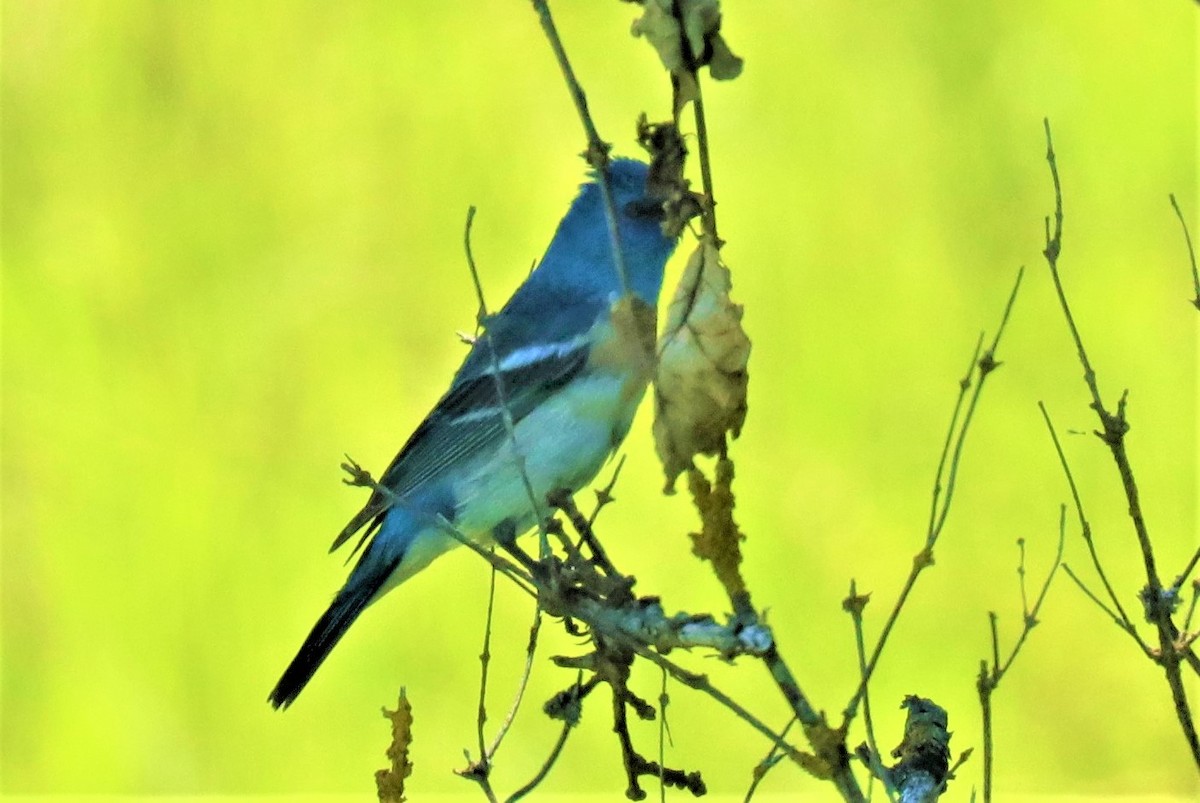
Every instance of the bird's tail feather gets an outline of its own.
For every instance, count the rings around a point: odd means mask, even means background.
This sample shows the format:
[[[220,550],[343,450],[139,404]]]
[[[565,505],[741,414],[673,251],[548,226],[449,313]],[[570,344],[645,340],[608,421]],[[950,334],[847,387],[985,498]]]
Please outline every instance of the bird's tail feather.
[[[350,626],[372,600],[390,574],[394,564],[386,571],[374,572],[368,577],[354,578],[339,592],[327,610],[319,619],[269,696],[269,702],[276,709],[288,707],[305,687],[319,667]]]

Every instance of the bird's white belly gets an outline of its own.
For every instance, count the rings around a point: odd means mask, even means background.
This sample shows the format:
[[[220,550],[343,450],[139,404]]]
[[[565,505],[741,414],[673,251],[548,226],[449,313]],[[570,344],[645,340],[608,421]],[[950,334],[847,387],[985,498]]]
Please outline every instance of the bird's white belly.
[[[457,507],[456,524],[463,534],[484,540],[502,523],[513,525],[519,534],[537,523],[529,492],[531,488],[541,516],[547,515],[546,494],[564,488],[574,493],[594,478],[627,431],[642,393],[629,393],[613,375],[601,372],[573,381],[550,401],[531,412],[515,426],[516,450],[511,439],[485,461],[456,488]],[[527,488],[518,465],[522,467],[529,484]]]

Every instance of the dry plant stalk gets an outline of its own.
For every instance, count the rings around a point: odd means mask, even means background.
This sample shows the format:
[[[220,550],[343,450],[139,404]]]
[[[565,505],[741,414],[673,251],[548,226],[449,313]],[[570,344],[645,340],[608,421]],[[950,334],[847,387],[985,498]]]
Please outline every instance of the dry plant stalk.
[[[401,687],[397,709],[393,711],[383,708],[383,716],[391,722],[392,730],[392,738],[386,753],[391,762],[391,768],[378,770],[375,775],[378,797],[380,803],[403,803],[406,799],[404,792],[405,780],[412,774],[413,766],[409,759],[409,747],[412,741],[411,728],[413,721],[411,706],[407,698],[405,689]]]

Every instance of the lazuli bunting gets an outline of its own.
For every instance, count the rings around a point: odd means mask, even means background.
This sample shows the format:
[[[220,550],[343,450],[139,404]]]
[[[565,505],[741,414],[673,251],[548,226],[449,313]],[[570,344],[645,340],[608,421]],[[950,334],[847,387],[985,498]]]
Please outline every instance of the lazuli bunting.
[[[508,541],[531,528],[549,512],[544,499],[551,490],[577,491],[593,479],[624,438],[652,373],[653,325],[646,334],[613,312],[624,287],[652,311],[657,305],[666,263],[678,239],[663,232],[664,199],[647,190],[648,166],[636,160],[620,159],[610,162],[611,179],[627,276],[623,284],[616,269],[600,185],[594,180],[583,185],[540,262],[499,313],[489,318],[446,392],[379,479],[390,494],[377,490],[334,542],[334,549],[368,524],[369,541],[346,582],[313,629],[268,698],[274,708],[289,706],[354,620],[370,604],[459,542],[448,528],[479,542]],[[497,392],[497,369],[514,429],[510,435]],[[514,454],[514,445],[533,493],[532,501]]]

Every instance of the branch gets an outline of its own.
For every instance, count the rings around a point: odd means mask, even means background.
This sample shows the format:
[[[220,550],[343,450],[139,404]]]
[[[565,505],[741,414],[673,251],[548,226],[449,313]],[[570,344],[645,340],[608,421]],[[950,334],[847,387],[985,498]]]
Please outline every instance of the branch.
[[[1066,297],[1058,267],[1062,244],[1063,205],[1061,185],[1048,118],[1044,123],[1047,145],[1046,159],[1051,173],[1054,195],[1054,227],[1051,231],[1050,218],[1045,218],[1046,244],[1044,254],[1062,310],[1084,371],[1084,379],[1092,398],[1092,407],[1099,419],[1102,428],[1095,433],[1108,447],[1118,471],[1128,506],[1128,513],[1141,554],[1146,584],[1140,593],[1145,609],[1146,619],[1156,627],[1159,644],[1154,660],[1163,668],[1178,720],[1195,764],[1200,770],[1200,740],[1180,672],[1180,662],[1185,659],[1195,668],[1200,665],[1200,660],[1182,640],[1171,617],[1179,597],[1163,588],[1131,463],[1126,450],[1125,437],[1129,429],[1126,413],[1128,390],[1121,395],[1114,414],[1104,405],[1095,375]]]
[[[585,94],[574,73],[558,33],[546,0],[533,0],[533,5],[545,34],[557,61],[583,126],[587,142],[587,148],[584,155],[587,162],[595,169],[604,202],[610,242],[622,295],[629,296],[628,273],[620,240],[617,211],[608,171],[610,144],[601,139],[590,115]]]
[[[718,235],[715,208],[715,198],[712,178],[706,117],[704,111],[701,86],[698,76],[694,75],[695,85],[695,96],[692,100],[696,127],[698,151],[703,191],[708,202],[703,205],[702,223],[704,232],[710,236],[719,246],[721,241]]]
[[[976,344],[968,370],[959,383],[959,391],[935,475],[932,506],[924,546],[914,557],[910,571],[882,629],[857,689],[844,709],[846,719],[853,719],[877,666],[889,636],[921,572],[934,563],[933,550],[946,522],[956,484],[959,466],[967,435],[987,378],[1000,364],[995,356],[1015,302],[1023,275],[1023,267],[1018,274],[991,344],[980,357],[983,335]],[[946,494],[942,497],[943,479]],[[973,385],[975,391],[967,397]]]
[[[1025,560],[1024,539],[1018,539],[1020,554],[1018,572],[1022,603],[1022,629],[1007,659],[1001,662],[998,629],[998,617],[995,612],[989,612],[992,652],[991,667],[986,659],[982,661],[976,684],[981,706],[984,756],[983,791],[984,803],[992,801],[992,789],[994,757],[991,697],[1000,682],[1012,665],[1032,630],[1039,622],[1038,617],[1052,581],[1062,563],[1065,539],[1066,505],[1061,505],[1060,509],[1057,550],[1054,559],[1032,608],[1028,607],[1025,589]]]
[[[524,458],[519,449],[515,431],[515,424],[508,401],[497,354],[491,334],[487,327],[487,320],[490,316],[484,297],[481,284],[471,248],[471,230],[476,208],[469,206],[464,233],[464,246],[469,268],[477,294],[478,306],[477,328],[488,350],[492,378],[500,413],[513,453],[513,462],[519,474],[530,505],[531,511],[539,529],[539,551],[543,560],[549,553],[548,538],[543,516],[525,466]]]
[[[1169,199],[1182,227],[1191,267],[1195,297],[1190,302],[1200,311],[1200,270],[1198,270],[1196,258],[1190,235],[1184,215],[1173,193],[1170,193]]]
[[[900,706],[907,710],[903,741],[892,752],[892,756],[901,760],[891,767],[884,767],[878,754],[865,745],[859,748],[858,755],[882,782],[890,797],[895,795],[901,803],[934,803],[945,790],[948,780],[953,777],[950,767],[948,716],[946,711],[931,700],[908,694]],[[965,754],[954,767],[959,766],[965,759]]]
[[[489,746],[485,746],[484,725],[486,721],[485,699],[488,673],[487,669],[490,659],[490,639],[495,583],[495,571],[493,569],[485,631],[484,647],[480,657],[482,665],[477,730],[480,758],[474,762],[467,754],[468,766],[464,770],[455,772],[461,776],[478,782],[489,799],[494,799],[494,792],[491,787],[489,777],[493,759],[505,737],[511,728],[524,697],[532,671],[533,662],[542,620],[542,609],[535,605],[533,622],[531,626],[526,648],[526,657],[515,695],[507,713]]]
[[[1076,582],[1105,612],[1109,614],[1120,628],[1133,638],[1146,655],[1152,657],[1152,650],[1137,631],[1136,627],[1124,609],[1100,561],[1090,525],[1085,513],[1079,490],[1062,446],[1045,404],[1039,400],[1038,405],[1047,427],[1068,484],[1081,530],[1081,535],[1087,547],[1093,565],[1108,597],[1109,604],[1105,604],[1095,597],[1067,567],[1067,572]]]
[[[865,733],[867,740],[866,745],[870,755],[878,757],[880,753],[877,743],[870,703],[869,687],[865,682],[867,668],[865,642],[863,623],[863,611],[869,600],[870,594],[858,595],[855,581],[851,579],[849,595],[843,602],[843,608],[851,615],[854,632],[860,682],[864,683],[862,701]],[[876,760],[877,767],[868,762],[872,778],[881,778],[881,764]],[[885,792],[890,800],[895,801],[895,791],[885,784]],[[862,746],[856,752],[862,755]]]
[[[573,728],[576,723],[569,721],[565,721],[557,739],[546,759],[532,778],[524,785],[517,790],[508,798],[507,803],[514,803],[524,797],[536,788],[546,777],[560,755]]]
[[[781,761],[784,756],[778,745],[773,744],[766,755],[755,767],[752,773],[751,783],[744,798],[744,803],[750,803],[758,787],[765,778],[768,772]],[[793,716],[780,732],[781,739],[786,737],[792,727],[799,721]]]

